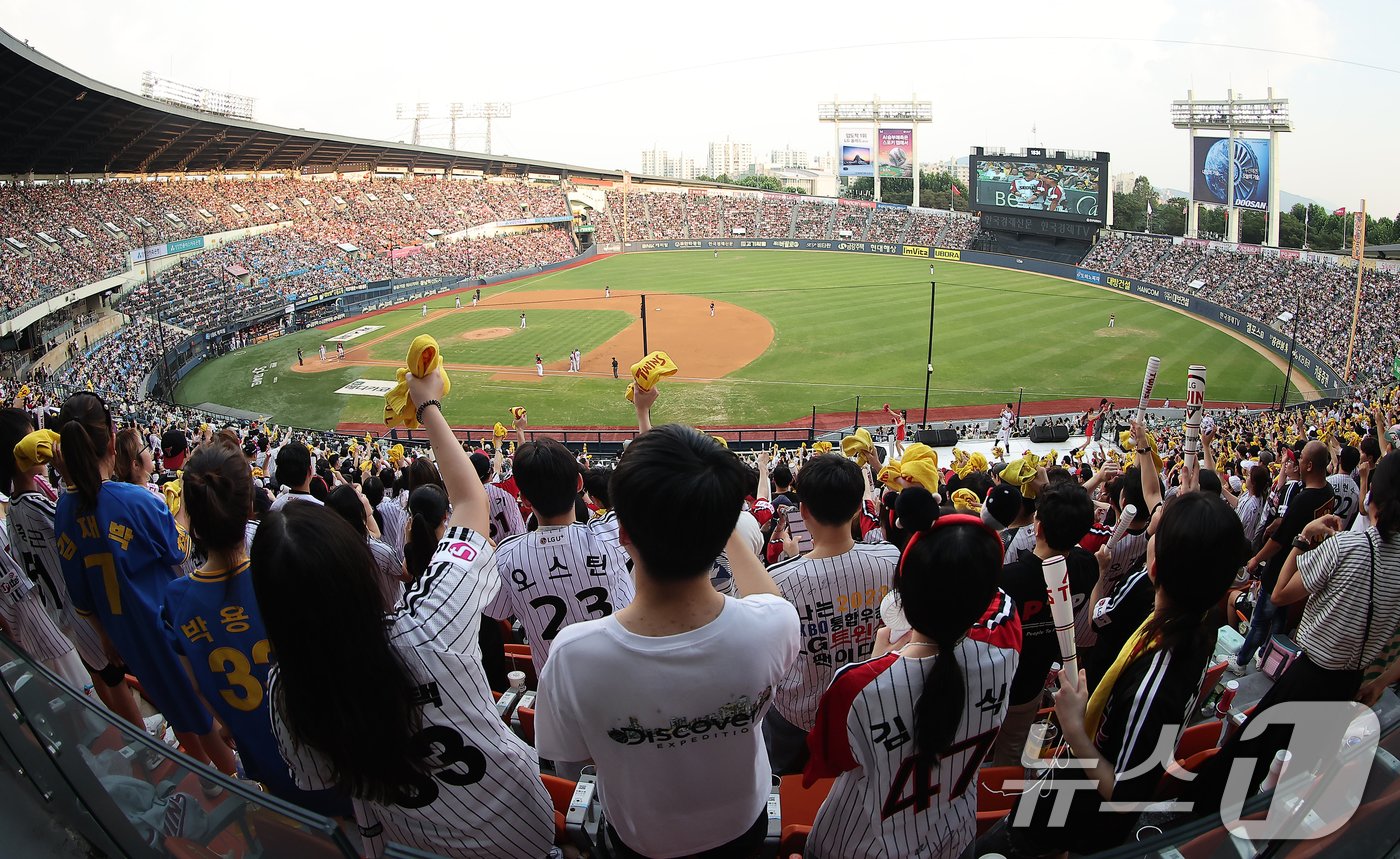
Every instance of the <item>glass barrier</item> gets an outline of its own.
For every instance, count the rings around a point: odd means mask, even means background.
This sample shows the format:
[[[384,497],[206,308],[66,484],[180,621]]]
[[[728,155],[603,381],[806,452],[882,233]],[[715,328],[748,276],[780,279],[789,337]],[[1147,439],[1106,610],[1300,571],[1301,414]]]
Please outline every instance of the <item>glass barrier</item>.
[[[9,640],[0,635],[0,673],[5,681],[0,696],[0,739],[57,816],[108,855],[184,859],[279,857],[355,859],[359,854],[335,822],[263,793],[252,783],[229,779],[108,712],[100,703],[81,694],[17,650]]]

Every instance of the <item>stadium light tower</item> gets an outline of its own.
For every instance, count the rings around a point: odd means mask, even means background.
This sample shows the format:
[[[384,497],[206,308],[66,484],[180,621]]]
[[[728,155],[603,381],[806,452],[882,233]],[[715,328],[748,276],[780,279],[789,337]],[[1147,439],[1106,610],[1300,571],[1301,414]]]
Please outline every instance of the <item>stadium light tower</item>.
[[[430,118],[428,103],[416,103],[411,114],[404,103],[397,103],[396,108],[396,120],[412,119],[413,129],[411,140],[412,145],[419,145],[421,138],[421,123],[426,119]]]
[[[1197,236],[1198,214],[1197,181],[1209,179],[1198,174],[1212,162],[1214,147],[1208,149],[1201,164],[1197,157],[1197,130],[1225,132],[1229,145],[1219,153],[1226,164],[1226,175],[1223,189],[1227,214],[1227,241],[1237,242],[1239,233],[1239,207],[1235,195],[1248,190],[1248,177],[1238,171],[1267,171],[1267,229],[1266,244],[1277,247],[1279,243],[1279,133],[1293,131],[1288,99],[1276,98],[1270,86],[1265,99],[1239,99],[1233,90],[1228,90],[1226,99],[1197,100],[1189,89],[1186,100],[1172,101],[1171,116],[1173,127],[1189,131],[1189,198],[1186,236]],[[1263,164],[1259,163],[1254,151],[1238,143],[1244,133],[1268,133],[1268,150]]]
[[[511,118],[512,112],[512,104],[504,102],[490,102],[471,105],[465,105],[460,102],[449,103],[446,118],[450,121],[449,144],[451,149],[457,149],[457,123],[459,119],[485,119],[484,152],[489,155],[492,151],[493,119]],[[396,119],[402,120],[409,119],[413,121],[412,143],[417,146],[422,142],[421,125],[422,121],[444,118],[433,116],[428,103],[417,103],[411,114],[404,103],[399,103],[396,108]]]
[[[492,154],[492,124],[494,119],[512,118],[512,104],[505,102],[488,102],[469,106],[462,115],[469,118],[480,118],[485,120],[485,135],[484,148],[485,154]]]
[[[904,154],[913,169],[913,188],[912,205],[920,206],[919,162],[917,155],[917,129],[920,123],[930,123],[932,119],[932,101],[918,101],[916,96],[907,100],[882,101],[878,95],[868,101],[843,101],[838,98],[818,105],[818,121],[832,123],[835,131],[836,168],[839,179],[842,147],[841,128],[842,123],[872,124],[871,160],[875,201],[881,200],[881,180],[878,161],[879,132],[881,123],[907,124],[910,131],[908,152]]]

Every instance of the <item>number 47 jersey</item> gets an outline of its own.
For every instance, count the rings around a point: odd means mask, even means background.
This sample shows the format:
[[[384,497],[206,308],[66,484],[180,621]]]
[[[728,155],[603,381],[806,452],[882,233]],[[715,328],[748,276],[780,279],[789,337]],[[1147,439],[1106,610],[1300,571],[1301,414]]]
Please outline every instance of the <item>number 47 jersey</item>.
[[[552,641],[566,625],[607,616],[631,603],[635,593],[629,558],[618,542],[615,513],[600,518],[561,526],[541,526],[538,530],[503,540],[496,550],[496,565],[501,577],[501,591],[484,611],[490,617],[501,619],[514,615],[526,630],[536,673],[542,671]]]
[[[838,777],[816,817],[806,845],[808,857],[958,857],[976,835],[977,771],[996,736],[1007,710],[1009,685],[1019,662],[1021,628],[1013,601],[999,590],[984,615],[955,650],[964,683],[962,714],[952,745],[934,765],[925,765],[914,752],[915,706],[938,657],[906,658],[894,652],[840,669],[820,702],[816,726],[807,739],[811,755],[803,778],[808,785],[821,777]],[[928,694],[947,695],[949,690],[929,689]]]

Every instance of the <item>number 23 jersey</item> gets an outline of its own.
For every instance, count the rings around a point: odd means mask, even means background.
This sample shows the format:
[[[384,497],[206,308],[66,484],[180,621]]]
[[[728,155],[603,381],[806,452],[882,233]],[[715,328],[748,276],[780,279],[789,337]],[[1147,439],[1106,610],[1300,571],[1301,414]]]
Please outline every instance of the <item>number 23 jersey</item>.
[[[553,837],[553,807],[540,778],[537,753],[509,731],[497,713],[482,665],[478,636],[482,610],[502,586],[490,545],[483,536],[466,528],[448,527],[424,575],[408,589],[394,613],[386,615],[391,643],[416,679],[422,726],[414,741],[429,755],[429,770],[417,783],[404,786],[396,804],[355,801],[358,821],[365,834],[446,855],[466,857],[542,857],[548,853]],[[273,723],[279,746],[300,788],[317,789],[333,786],[331,768],[314,749],[296,743],[279,707],[277,695],[272,693]],[[364,694],[374,694],[374,678],[365,678]],[[273,689],[280,680],[274,667],[270,683]]]
[[[808,785],[823,777],[838,777],[817,815],[805,849],[807,857],[956,857],[974,840],[978,769],[996,735],[1008,707],[1010,683],[1019,661],[1022,631],[1013,601],[999,590],[986,612],[955,650],[965,686],[962,716],[950,750],[932,768],[921,765],[915,755],[914,709],[937,657],[906,658],[894,653],[842,668],[821,700],[816,726],[807,739],[811,755],[803,778]]]

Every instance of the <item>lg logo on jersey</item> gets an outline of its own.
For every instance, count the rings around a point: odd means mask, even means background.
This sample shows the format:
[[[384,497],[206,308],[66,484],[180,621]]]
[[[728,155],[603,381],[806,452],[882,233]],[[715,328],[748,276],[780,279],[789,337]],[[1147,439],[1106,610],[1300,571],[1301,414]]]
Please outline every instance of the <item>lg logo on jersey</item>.
[[[464,562],[471,562],[477,557],[478,553],[476,549],[468,543],[464,542],[455,542],[449,546],[448,551],[452,556]]]

